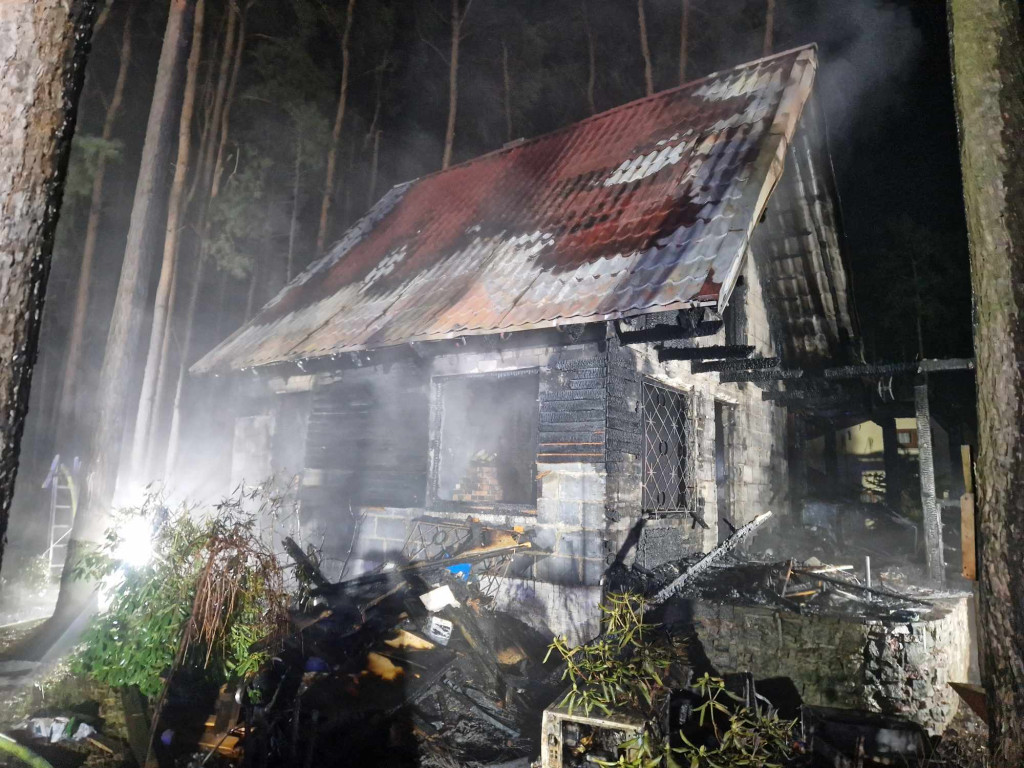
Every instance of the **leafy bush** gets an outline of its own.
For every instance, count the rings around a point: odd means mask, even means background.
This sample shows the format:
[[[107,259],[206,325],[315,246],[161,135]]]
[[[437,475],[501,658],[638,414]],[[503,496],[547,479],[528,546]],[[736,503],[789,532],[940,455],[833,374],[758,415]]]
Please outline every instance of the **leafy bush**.
[[[562,679],[570,682],[571,688],[561,703],[570,713],[581,707],[586,715],[596,708],[607,715],[615,708],[626,706],[641,712],[652,714],[668,690],[664,679],[674,661],[685,659],[681,649],[672,645],[665,636],[656,636],[656,627],[643,622],[646,605],[645,598],[631,594],[610,594],[602,607],[605,631],[597,640],[582,646],[570,647],[564,637],[556,637],[549,650],[545,663],[553,651],[561,655],[566,664]]]
[[[252,675],[265,659],[265,653],[249,651],[253,643],[276,630],[286,619],[287,606],[282,567],[257,530],[257,513],[252,510],[254,500],[262,513],[267,505],[267,489],[262,486],[253,491],[241,492],[203,513],[184,505],[170,512],[157,496],[150,496],[140,507],[121,511],[115,524],[107,533],[105,545],[82,558],[76,576],[103,582],[112,595],[110,603],[86,633],[75,662],[75,669],[111,686],[136,685],[147,696],[159,694],[168,675],[185,665],[205,669],[215,682]],[[123,560],[124,532],[137,527],[139,519],[151,523],[153,558],[145,564],[130,568]],[[278,496],[268,503],[281,503]]]
[[[735,703],[741,701],[725,689],[724,680],[705,674],[695,683],[695,688],[705,701],[695,709],[701,726],[710,725],[717,747],[697,746],[681,735],[683,746],[672,751],[682,758],[682,764],[694,768],[729,768],[741,766],[755,768],[781,768],[791,755],[796,721],[783,720],[774,713],[742,706],[731,709],[720,700],[723,694]],[[728,727],[721,731],[715,719],[717,713],[728,717]],[[671,759],[667,765],[671,768],[680,762]]]
[[[607,715],[620,708],[629,708],[649,718],[648,724],[640,734],[619,744],[617,760],[607,761],[588,756],[591,761],[605,768],[781,768],[790,757],[795,721],[784,721],[773,712],[739,706],[740,700],[726,690],[723,680],[704,674],[693,686],[704,702],[694,709],[700,727],[708,730],[710,745],[697,746],[680,733],[681,745],[674,748],[653,725],[670,690],[669,677],[673,663],[686,659],[680,647],[643,619],[647,604],[642,597],[628,594],[609,595],[603,607],[605,631],[599,639],[582,646],[570,647],[564,638],[556,638],[548,651],[560,654],[567,665],[562,679],[571,682],[570,690],[560,703],[570,713],[580,707],[586,715],[596,708]],[[727,718],[728,726],[720,727],[719,721]]]

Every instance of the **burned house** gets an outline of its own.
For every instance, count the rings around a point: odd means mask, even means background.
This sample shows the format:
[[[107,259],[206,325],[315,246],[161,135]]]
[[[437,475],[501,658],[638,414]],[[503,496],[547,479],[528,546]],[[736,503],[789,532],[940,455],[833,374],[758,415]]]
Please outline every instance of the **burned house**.
[[[257,316],[194,365],[197,375],[253,371],[260,392],[236,427],[236,449],[249,476],[285,465],[301,470],[303,524],[322,533],[325,556],[347,563],[348,575],[399,560],[415,520],[483,523],[528,532],[541,556],[515,563],[502,580],[499,599],[555,631],[585,638],[596,630],[603,573],[619,557],[647,566],[712,548],[727,531],[773,509],[777,526],[789,525],[788,447],[794,427],[783,400],[729,372],[757,368],[760,360],[807,367],[853,362],[857,354],[822,114],[813,96],[817,51],[807,46],[743,65],[613,109],[536,139],[524,141],[392,189],[324,256],[282,290]],[[647,521],[637,542],[629,539],[640,519]]]

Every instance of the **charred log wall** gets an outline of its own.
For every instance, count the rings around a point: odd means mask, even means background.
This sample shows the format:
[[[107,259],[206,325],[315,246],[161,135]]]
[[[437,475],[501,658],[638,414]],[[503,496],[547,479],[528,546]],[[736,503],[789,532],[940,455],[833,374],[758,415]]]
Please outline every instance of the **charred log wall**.
[[[320,386],[313,392],[306,439],[306,457],[302,496],[303,520],[324,533],[326,557],[343,557],[364,507],[420,508],[425,504],[428,464],[429,403],[426,374],[413,366],[395,366],[387,371],[377,368],[348,372],[341,380]],[[399,521],[378,531],[375,519],[358,531],[372,548],[393,549],[394,541],[404,541],[404,523]]]

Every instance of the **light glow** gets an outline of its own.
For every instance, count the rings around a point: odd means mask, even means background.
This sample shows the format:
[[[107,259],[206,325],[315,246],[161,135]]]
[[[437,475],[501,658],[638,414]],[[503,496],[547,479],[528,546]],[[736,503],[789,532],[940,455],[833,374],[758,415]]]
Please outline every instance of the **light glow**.
[[[132,516],[120,528],[118,532],[119,540],[114,552],[114,558],[130,568],[139,568],[148,564],[152,559],[154,554],[153,531],[153,524],[146,516]]]

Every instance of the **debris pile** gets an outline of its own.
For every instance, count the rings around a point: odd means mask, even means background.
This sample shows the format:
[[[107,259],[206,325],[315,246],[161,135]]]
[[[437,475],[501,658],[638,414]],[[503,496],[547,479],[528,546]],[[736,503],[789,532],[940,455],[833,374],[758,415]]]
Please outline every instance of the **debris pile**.
[[[544,664],[549,639],[510,615],[495,611],[486,587],[495,563],[533,548],[521,532],[509,531],[500,536],[482,529],[463,542],[462,551],[383,569],[332,585],[309,557],[290,541],[285,545],[313,586],[306,611],[292,615],[292,633],[262,641],[281,649],[247,688],[242,707],[247,752],[256,764],[330,764],[340,751],[354,764],[485,765],[537,754],[541,712],[561,689],[557,663]]]

